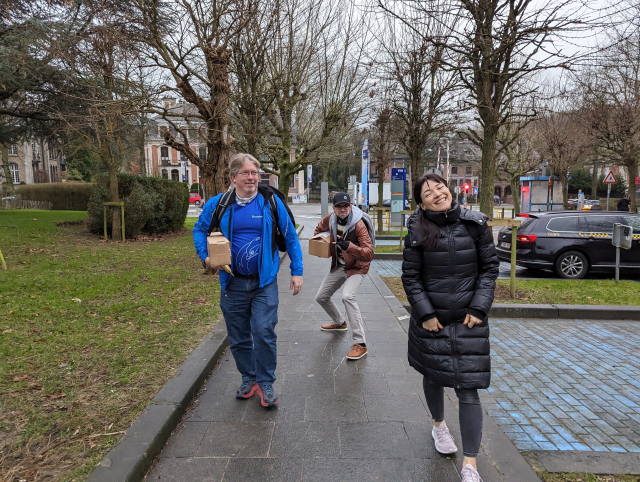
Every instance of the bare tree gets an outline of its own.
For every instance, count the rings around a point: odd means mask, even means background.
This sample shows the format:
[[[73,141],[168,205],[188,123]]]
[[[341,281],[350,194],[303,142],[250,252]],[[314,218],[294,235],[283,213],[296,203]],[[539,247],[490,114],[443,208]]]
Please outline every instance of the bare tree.
[[[391,83],[391,88],[395,93],[391,102],[391,109],[398,122],[398,140],[410,159],[411,187],[421,174],[421,168],[426,147],[454,128],[459,112],[454,102],[454,92],[459,86],[456,72],[446,68],[443,56],[446,48],[446,43],[436,43],[436,39],[441,39],[445,32],[441,22],[433,18],[426,19],[418,32],[392,15],[385,18],[386,30],[378,40],[384,47],[384,56],[381,61],[381,74],[386,81]],[[412,207],[416,207],[415,196],[412,196]]]
[[[165,142],[200,168],[206,192],[209,197],[227,189],[229,181],[228,174],[231,139],[230,130],[230,92],[228,71],[231,41],[246,28],[258,7],[257,1],[229,0],[221,2],[195,2],[184,0],[168,3],[157,0],[135,0],[141,34],[140,39],[151,47],[150,60],[168,75],[167,83],[162,90],[180,96],[194,108],[174,109],[160,106],[156,109],[173,128],[164,131]],[[204,139],[207,146],[206,159],[201,159],[191,146],[190,132],[199,132],[195,139]]]
[[[497,135],[500,148],[497,154],[497,163],[498,179],[508,181],[510,185],[514,204],[514,216],[520,215],[520,177],[530,172],[540,165],[540,156],[534,147],[535,143],[535,126],[525,122],[504,124]]]
[[[564,209],[569,209],[567,185],[570,169],[584,161],[593,150],[593,140],[579,119],[584,113],[576,108],[575,97],[559,96],[551,101],[549,107],[536,123],[536,148],[542,156],[548,157],[550,161],[549,166],[561,185],[562,189]]]
[[[422,18],[426,22],[439,22],[448,28],[442,37],[431,39],[435,46],[446,46],[444,61],[448,68],[456,70],[469,95],[465,103],[474,110],[481,126],[482,138],[476,137],[471,129],[468,134],[482,147],[480,210],[490,215],[493,208],[493,184],[497,173],[496,160],[498,134],[502,125],[508,122],[507,110],[513,102],[531,93],[521,83],[532,74],[547,68],[567,65],[567,61],[554,43],[560,36],[576,30],[585,23],[585,6],[591,2],[575,2],[568,0],[537,2],[530,0],[424,0],[417,2],[407,0],[400,2],[404,9],[392,12],[419,33],[427,28],[420,22],[408,22],[407,10],[413,12],[413,18]],[[390,2],[378,0],[387,11],[392,11]]]
[[[363,60],[365,43],[362,34],[362,28],[354,6],[320,0],[296,0],[279,5],[271,34],[273,38],[272,49],[267,56],[267,73],[270,93],[275,97],[262,116],[266,122],[267,133],[263,138],[262,150],[268,158],[262,165],[264,170],[279,176],[279,188],[287,195],[292,176],[314,160],[335,158],[334,148],[337,141],[344,142],[357,122],[363,107],[359,103],[367,84],[366,75],[368,67]]]
[[[392,164],[395,147],[397,144],[395,127],[396,120],[393,115],[388,96],[384,97],[380,105],[376,110],[376,118],[369,132],[371,157],[378,176],[378,207],[383,208],[383,203],[384,181],[386,169]],[[378,211],[378,229],[381,234],[383,229],[382,211]]]
[[[638,48],[640,41],[640,26],[635,25],[630,32],[618,30],[610,35],[608,46],[596,60],[595,66],[583,70],[576,77],[583,94],[584,111],[583,124],[597,140],[599,154],[607,158],[612,162],[624,166],[629,182],[630,209],[637,212],[638,204],[634,187],[635,178],[640,172],[640,52]]]

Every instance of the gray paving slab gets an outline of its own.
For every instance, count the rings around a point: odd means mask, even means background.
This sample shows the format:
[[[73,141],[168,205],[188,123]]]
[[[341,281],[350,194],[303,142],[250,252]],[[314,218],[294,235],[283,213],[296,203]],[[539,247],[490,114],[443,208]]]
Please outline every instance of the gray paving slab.
[[[328,267],[328,260],[305,256],[305,283],[300,297],[292,297],[287,290],[289,279],[285,261],[278,279],[280,287],[280,321],[277,326],[279,356],[275,389],[281,395],[278,409],[264,410],[258,399],[236,400],[233,393],[241,381],[232,356],[227,352],[172,437],[150,475],[149,480],[179,481],[216,480],[359,480],[381,480],[460,481],[454,459],[436,454],[429,439],[431,421],[420,391],[420,378],[408,365],[406,359],[406,333],[394,312],[398,303],[383,287],[377,275],[368,277],[362,285],[363,317],[371,353],[360,360],[348,361],[344,358],[352,343],[351,333],[329,333],[320,331],[318,325],[329,320],[315,302],[315,293]],[[311,225],[318,222],[318,218],[299,218]],[[335,302],[344,310],[338,294]]]

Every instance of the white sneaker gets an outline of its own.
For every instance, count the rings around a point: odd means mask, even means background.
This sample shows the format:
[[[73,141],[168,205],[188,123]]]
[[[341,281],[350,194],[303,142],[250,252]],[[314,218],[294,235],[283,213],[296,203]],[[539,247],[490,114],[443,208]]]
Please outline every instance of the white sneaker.
[[[438,427],[433,426],[432,432],[432,436],[434,440],[436,449],[439,453],[444,454],[452,454],[457,452],[457,448],[447,426],[443,423]]]
[[[464,466],[461,472],[462,482],[483,482],[478,472],[475,470],[471,464],[466,464],[468,465]]]

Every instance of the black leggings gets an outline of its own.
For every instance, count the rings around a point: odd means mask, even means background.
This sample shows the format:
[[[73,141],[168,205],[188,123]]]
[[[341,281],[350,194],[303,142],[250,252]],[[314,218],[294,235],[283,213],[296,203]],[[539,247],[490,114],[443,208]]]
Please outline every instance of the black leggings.
[[[454,389],[459,400],[459,421],[461,433],[463,450],[463,455],[467,457],[476,457],[479,451],[482,434],[483,415],[479,397],[476,389]],[[444,392],[443,387],[432,384],[425,376],[422,382],[427,403],[433,419],[436,423],[444,421]]]

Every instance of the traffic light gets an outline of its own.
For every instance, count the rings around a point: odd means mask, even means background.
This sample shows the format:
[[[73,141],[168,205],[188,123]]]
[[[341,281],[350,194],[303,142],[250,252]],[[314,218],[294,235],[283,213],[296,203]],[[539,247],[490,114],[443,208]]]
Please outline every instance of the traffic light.
[[[470,187],[469,184],[465,184],[464,187],[465,192],[469,193],[468,192]]]

